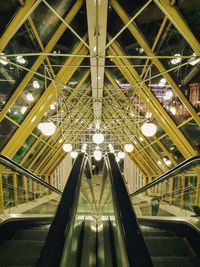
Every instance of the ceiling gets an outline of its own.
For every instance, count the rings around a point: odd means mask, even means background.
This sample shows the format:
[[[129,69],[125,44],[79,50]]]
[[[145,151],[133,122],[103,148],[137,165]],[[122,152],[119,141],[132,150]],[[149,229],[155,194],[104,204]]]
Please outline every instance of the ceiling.
[[[134,151],[128,154],[146,176],[155,177],[188,158],[200,153],[200,75],[200,43],[200,2],[196,0],[137,0],[133,1],[123,0],[38,0],[20,1],[10,0],[0,5],[0,137],[0,149],[2,153],[39,175],[50,175],[66,155],[62,144],[71,143],[74,150],[81,151],[82,145],[87,142],[87,153],[92,154],[96,146],[92,140],[92,135],[96,132],[104,133],[105,141],[99,146],[103,153],[109,151],[108,144],[112,144],[115,152],[121,151],[126,143],[134,144]],[[45,136],[38,128],[38,123],[50,121],[56,125],[56,132],[51,136]],[[146,121],[154,123],[157,127],[157,133],[151,137],[144,136],[140,128]]]

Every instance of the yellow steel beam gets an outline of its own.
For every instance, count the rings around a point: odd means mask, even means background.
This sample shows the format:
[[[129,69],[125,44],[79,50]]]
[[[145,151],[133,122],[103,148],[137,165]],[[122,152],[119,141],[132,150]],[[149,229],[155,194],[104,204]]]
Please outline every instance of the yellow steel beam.
[[[124,135],[129,137],[125,142],[128,142],[130,138],[131,135],[132,138],[133,134],[134,133],[132,133],[130,128],[121,120],[122,125],[127,127],[125,128],[123,127],[124,131],[123,129]],[[148,165],[149,163],[151,164],[151,168],[155,171],[155,174],[157,174],[161,173],[161,171],[157,165],[152,159],[148,157]],[[109,114],[110,113],[111,117],[108,118],[110,119],[112,118],[112,114],[114,114],[113,119],[117,116],[121,116],[121,115],[118,111],[118,113],[112,108],[109,112],[109,113],[107,112],[109,111],[103,111],[103,115]],[[143,151],[143,157],[145,161],[145,157],[147,157],[146,151]],[[106,86],[104,89],[107,93],[108,91],[107,87]],[[115,102],[114,98],[113,100],[112,98],[112,103]],[[115,136],[118,136],[116,133]],[[135,148],[136,149],[137,149],[136,145]],[[108,101],[107,98],[106,100]],[[109,101],[108,104],[109,106]],[[110,97],[112,97],[111,95]],[[117,123],[116,121],[115,123]],[[134,154],[133,152],[132,154]]]
[[[146,137],[141,134],[142,133],[141,132],[137,127],[137,125],[132,133],[133,135],[134,133],[134,130],[137,136],[142,135],[144,141],[149,147],[151,151],[156,158],[163,163],[164,169],[166,172],[168,169],[167,167],[160,156],[152,146],[151,147]],[[115,89],[117,94],[117,95],[121,97],[122,93],[123,95],[122,100],[123,98],[124,102],[127,102],[127,98],[121,91],[119,87],[112,77],[110,73],[107,70],[105,73],[107,77]],[[113,104],[118,103],[119,106],[121,104],[111,95],[113,94],[109,94],[110,98],[111,99]],[[122,117],[127,115],[125,111],[123,111],[123,107],[121,106]],[[142,147],[140,143],[139,138],[138,141],[137,141],[140,146],[141,147]],[[107,87],[105,87],[105,91],[109,91]],[[126,123],[127,128],[129,128],[129,127]],[[159,170],[161,174],[161,170],[159,168]],[[135,113],[135,110],[132,111]],[[121,121],[122,123],[122,120]],[[131,132],[131,129],[130,130]]]
[[[53,152],[52,150],[47,153],[47,154],[42,160],[39,164],[34,171],[37,172],[41,167],[41,166],[45,164],[46,165],[43,170],[44,172],[50,163],[50,167],[51,166],[50,162],[52,161],[52,164],[54,164],[53,157],[55,157],[56,154],[59,153],[60,149],[63,153],[62,144],[58,144],[59,147],[56,152]],[[85,125],[84,127],[81,123],[79,128],[76,125],[77,133],[77,134],[74,138],[73,134],[71,137],[69,132],[68,138],[68,141],[71,141],[72,145],[76,140],[76,138],[78,138],[82,132],[82,128],[85,129]],[[90,114],[92,116],[90,112],[86,109],[86,105],[80,110],[80,112],[83,116],[84,114],[84,117]],[[73,124],[70,124],[68,130],[73,132],[73,131],[75,127]],[[87,101],[90,102],[91,107],[92,109],[92,101]],[[75,118],[76,118],[80,115],[78,113]],[[88,126],[88,121],[86,123]],[[57,144],[54,145],[57,146]],[[85,103],[87,104],[89,103]],[[68,127],[67,125],[66,127]]]
[[[55,134],[50,137],[47,142],[41,149],[34,158],[33,160],[28,167],[29,169],[33,169],[31,168],[33,167],[35,163],[46,149],[50,143],[51,143],[53,139],[54,140],[56,135],[59,133],[60,127],[62,127],[62,125],[60,125],[60,126],[57,130]],[[84,97],[83,95],[77,102],[74,107],[77,108]],[[86,76],[84,76],[84,81],[83,78],[81,83],[79,83],[78,87],[80,88],[81,85],[85,80],[88,75]],[[70,103],[70,102],[73,96],[70,95],[66,102],[67,103],[65,104]],[[41,166],[39,165],[36,170],[33,171],[37,171],[37,169]],[[45,159],[45,156],[42,161],[42,163]],[[55,153],[55,151],[52,152]],[[72,94],[74,95],[73,92]],[[67,124],[66,127],[68,126]],[[77,115],[78,117],[78,114]]]
[[[76,96],[79,90],[88,77],[89,75],[89,71],[87,71],[83,76],[74,90],[69,96],[66,101],[65,100],[64,106],[66,106],[71,102],[72,98]],[[45,144],[41,149],[30,163],[30,166],[29,164],[28,169],[31,169],[32,167],[39,157],[49,145],[52,140],[56,138],[54,137],[59,133],[59,129],[57,129],[55,134],[51,136]],[[40,141],[38,137],[38,140],[35,141],[36,145],[34,143],[33,147],[35,147],[39,142]],[[20,163],[20,165],[22,161],[22,165],[24,163],[27,157],[27,155],[25,155],[25,160],[23,159]],[[83,93],[81,97],[78,101],[79,103],[84,96],[84,94]],[[62,111],[63,107],[63,105],[61,108]],[[41,136],[43,136],[42,134]],[[30,151],[29,153],[31,153]]]
[[[174,142],[174,143],[185,158],[188,158],[196,155],[196,152],[182,133],[177,127],[167,112],[145,83],[142,82],[141,78],[137,72],[134,67],[121,68],[119,67],[120,71],[131,84],[135,83],[140,82],[140,85],[135,84],[134,88],[139,92],[140,92],[140,96],[142,100],[152,113],[160,125]],[[121,50],[114,41],[108,49],[109,55],[124,55]],[[117,65],[123,64],[131,66],[129,60],[124,58],[118,59],[120,58],[113,58],[113,62]]]
[[[58,149],[58,150],[53,156],[50,160],[46,165],[43,171],[48,174],[51,174],[52,172],[57,166],[61,159],[62,157],[63,159],[66,155],[66,153],[62,152],[61,154],[61,158],[59,159],[58,153],[60,153],[60,151],[63,151],[62,146]],[[79,130],[79,135],[81,135],[85,130],[91,122],[93,120],[93,116],[91,116],[90,119],[90,121],[87,121],[84,127],[82,125]],[[71,142],[73,143],[77,140],[74,138],[72,138]],[[89,113],[86,109],[86,117]]]
[[[0,116],[0,122],[4,117],[5,115],[16,100],[18,98],[33,76],[35,71],[37,71],[37,70],[43,62],[45,60],[46,56],[42,55],[37,58],[37,59],[32,66],[30,70],[23,79],[20,83],[19,85],[9,99],[1,111]],[[44,50],[45,53],[51,52],[51,51],[67,28],[67,27],[63,22],[58,28],[52,37],[49,41]],[[69,25],[81,7],[83,3],[83,0],[77,0],[66,17],[65,20]]]
[[[189,28],[187,24],[184,19],[180,13],[175,7],[171,5],[170,0],[154,0],[154,1],[156,4],[168,18],[175,27],[183,37],[188,43],[197,55],[200,55],[200,45],[198,41],[194,35]]]
[[[144,160],[141,156],[140,154],[139,157],[134,157],[134,154],[132,153],[128,155],[133,158],[139,168],[148,176],[152,176],[152,168],[149,167],[151,166],[146,166],[146,162],[144,162]],[[116,130],[115,132],[113,129],[109,129],[109,130],[118,141],[121,146],[123,146],[123,144],[127,141],[123,138],[125,137],[126,137],[126,135],[125,133],[122,139],[122,137],[116,134]],[[105,122],[109,117],[108,114],[103,113],[103,118],[105,118]]]
[[[193,117],[196,122],[200,127],[200,119],[191,103],[189,102],[184,94],[172,78],[160,61],[156,56],[156,55],[151,49],[144,37],[136,25],[136,24],[133,23],[128,26],[129,31],[144,50],[147,55],[148,56],[152,56],[153,58],[151,59],[154,64],[163,76],[167,81],[180,100],[184,105],[188,111]],[[112,5],[115,10],[118,14],[122,21],[126,24],[128,23],[130,19],[129,17],[116,0],[111,0]]]
[[[32,13],[40,3],[42,1],[40,0],[28,0],[30,1],[25,1],[25,2],[24,6],[19,9],[16,15],[15,15],[3,34],[0,39],[0,52],[2,52],[5,48],[14,35],[26,20]]]
[[[27,116],[22,123],[20,127],[14,134],[5,147],[2,151],[2,155],[3,154],[11,158],[12,158],[21,146],[43,117],[44,113],[48,110],[51,103],[56,100],[57,94],[57,90],[55,86],[53,81],[48,87]],[[57,74],[56,79],[61,81],[65,84],[68,82],[76,70],[83,60],[82,56],[81,58],[70,58],[65,62],[63,66]],[[72,54],[79,54],[83,55],[88,53],[87,48],[83,47],[83,43],[79,43],[74,50]],[[71,64],[76,66],[69,69],[64,67],[67,66]]]

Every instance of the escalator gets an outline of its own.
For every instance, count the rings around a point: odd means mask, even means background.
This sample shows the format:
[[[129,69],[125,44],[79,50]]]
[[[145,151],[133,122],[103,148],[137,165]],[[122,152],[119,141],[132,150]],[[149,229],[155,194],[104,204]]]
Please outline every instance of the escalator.
[[[7,190],[3,183],[3,188],[6,192],[5,196],[12,196],[15,206],[4,209],[2,213],[2,222],[0,226],[0,267],[6,266],[69,267],[165,267],[174,267],[178,264],[184,267],[195,267],[200,266],[200,245],[199,218],[189,210],[188,198],[183,195],[191,190],[184,191],[182,187],[175,188],[181,184],[176,180],[173,187],[170,179],[172,175],[177,178],[181,172],[181,178],[186,169],[188,178],[188,167],[198,169],[199,160],[184,164],[161,177],[129,196],[119,167],[116,162],[114,154],[110,153],[106,156],[103,172],[98,178],[92,177],[87,156],[80,152],[74,163],[65,188],[62,193],[19,166],[5,158],[0,160],[1,164],[8,169],[17,174],[18,182],[14,181],[14,185],[19,184],[23,187],[20,190],[15,188]],[[152,201],[155,197],[159,198],[159,207],[156,215],[152,216]],[[178,209],[178,202],[181,206],[179,215],[187,213],[188,217],[174,216]],[[22,209],[22,214],[14,215],[14,210],[18,211]],[[16,189],[24,197],[16,197]],[[5,215],[5,211],[11,211],[10,215]],[[198,183],[194,182],[194,186],[198,188]],[[194,169],[191,173],[194,178]],[[166,212],[165,216],[159,216]],[[39,185],[34,185],[33,181]]]

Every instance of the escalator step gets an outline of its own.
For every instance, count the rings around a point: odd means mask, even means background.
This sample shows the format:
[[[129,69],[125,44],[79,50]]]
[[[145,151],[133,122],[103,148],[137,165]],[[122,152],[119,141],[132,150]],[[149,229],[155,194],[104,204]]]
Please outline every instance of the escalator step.
[[[37,230],[33,229],[35,230],[29,229],[30,230],[25,229],[27,230],[18,230],[14,236],[13,239],[16,240],[25,240],[40,241],[44,241],[47,235],[48,231],[49,230],[43,230],[39,229]]]
[[[154,267],[175,267],[179,266],[184,267],[199,267],[200,265],[200,261],[199,259],[194,257],[190,258],[184,257],[161,257],[163,258],[157,257],[152,257],[153,263],[154,263]]]
[[[195,256],[195,255],[187,241],[183,238],[173,237],[147,237],[146,236],[145,241],[152,257],[169,257],[173,256],[178,257],[191,257]]]
[[[31,266],[35,266],[37,260],[40,254],[41,249],[43,245],[43,242],[33,241],[29,241],[13,240],[11,241],[5,241],[0,247],[0,266],[24,266],[28,267]]]

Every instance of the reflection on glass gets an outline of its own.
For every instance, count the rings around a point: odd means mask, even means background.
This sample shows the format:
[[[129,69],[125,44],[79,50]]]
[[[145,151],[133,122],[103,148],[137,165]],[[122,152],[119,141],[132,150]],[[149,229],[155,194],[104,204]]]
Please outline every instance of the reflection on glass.
[[[189,122],[184,125],[180,128],[181,130],[185,135],[194,148],[197,150],[197,153],[200,153],[200,127],[196,124],[197,123],[193,120]]]
[[[33,180],[29,177],[14,170],[14,169],[6,167],[1,164],[0,167],[1,172],[0,173],[0,197],[1,195],[0,202],[0,209],[1,213],[6,214],[54,214],[55,210],[56,210],[57,206],[60,196],[43,185]]]
[[[196,210],[200,210],[200,200],[199,196],[200,180],[200,170],[199,172],[200,162],[196,162],[188,167],[170,176],[170,175],[164,180],[157,184],[153,185],[145,191],[133,197],[132,200],[138,215],[147,216],[195,216]]]
[[[16,130],[17,128],[17,126],[15,125],[7,119],[5,117],[0,123],[0,150],[2,150],[4,146],[5,146]]]

